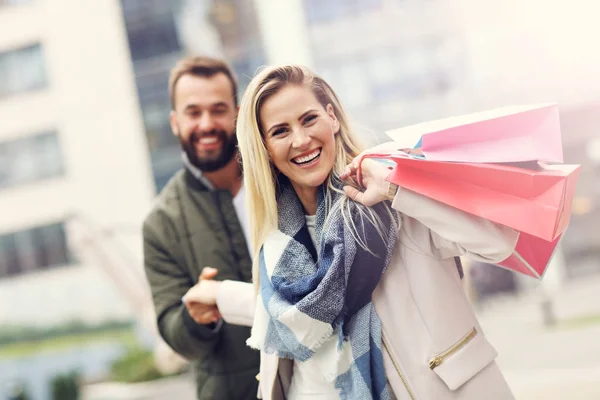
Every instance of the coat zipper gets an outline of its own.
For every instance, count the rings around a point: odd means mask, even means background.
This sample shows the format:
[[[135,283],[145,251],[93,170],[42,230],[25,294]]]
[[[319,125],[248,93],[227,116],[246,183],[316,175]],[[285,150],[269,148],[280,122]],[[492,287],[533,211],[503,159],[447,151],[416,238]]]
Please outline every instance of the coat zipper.
[[[429,361],[429,369],[433,370],[444,362],[447,358],[451,356],[461,349],[473,339],[477,334],[477,329],[473,328],[464,336],[450,347],[444,351],[432,357]]]
[[[390,350],[385,339],[385,338],[382,337],[382,343],[384,348],[391,360],[394,366],[396,371],[402,382],[411,400],[415,400],[414,394],[413,393],[409,387],[408,383],[406,379],[401,371],[400,367]]]

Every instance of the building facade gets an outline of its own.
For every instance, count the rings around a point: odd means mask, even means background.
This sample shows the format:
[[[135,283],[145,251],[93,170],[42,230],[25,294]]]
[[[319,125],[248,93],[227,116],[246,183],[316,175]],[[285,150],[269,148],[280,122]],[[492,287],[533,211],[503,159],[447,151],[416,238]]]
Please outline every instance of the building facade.
[[[200,54],[227,58],[236,74],[242,91],[258,68],[266,63],[252,1],[234,0],[200,1],[188,0],[121,0],[122,10],[132,63],[134,67],[137,91],[147,137],[156,191],[160,190],[168,180],[181,166],[181,146],[172,133],[169,122],[170,103],[168,89],[169,72],[179,58],[185,55]]]
[[[141,247],[138,228],[154,194],[146,142],[119,4],[115,2],[76,2],[64,0],[5,0],[0,5],[0,154],[0,325],[52,325],[74,320],[95,323],[110,319],[131,318],[132,311],[115,286],[107,277],[105,261],[97,257],[88,257],[89,253],[104,245],[103,234],[122,235],[121,247],[137,264],[129,266],[141,272]],[[81,247],[82,231],[72,231],[72,221],[84,221],[88,228],[104,232]]]
[[[388,0],[365,1],[361,0],[343,1],[288,0],[282,3],[263,0],[175,0],[145,0],[121,0],[139,96],[149,143],[156,189],[160,189],[181,165],[179,145],[171,133],[168,120],[170,108],[167,89],[168,74],[175,61],[184,54],[204,54],[224,57],[230,62],[240,81],[240,95],[259,67],[266,64],[299,63],[312,67],[332,84],[360,128],[367,142],[373,143],[385,139],[384,130],[436,116],[444,116],[465,110],[464,57],[460,33],[452,19],[445,16],[452,11],[447,1],[419,2]]]
[[[433,1],[387,0],[336,0],[325,2],[314,0],[303,1],[315,69],[327,79],[337,91],[351,115],[361,128],[366,140],[375,141],[387,140],[384,131],[429,119],[460,113],[467,109],[468,89],[466,74],[466,55],[462,33],[453,16],[452,2],[443,0]]]

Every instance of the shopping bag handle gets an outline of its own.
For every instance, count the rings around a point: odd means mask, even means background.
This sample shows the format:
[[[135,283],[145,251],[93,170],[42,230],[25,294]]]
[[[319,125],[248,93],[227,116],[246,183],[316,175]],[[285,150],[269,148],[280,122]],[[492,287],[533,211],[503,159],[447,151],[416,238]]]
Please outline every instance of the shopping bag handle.
[[[391,156],[396,156],[402,158],[411,158],[410,155],[400,150],[392,152],[365,152],[359,156],[357,163],[356,172],[356,177],[357,183],[360,187],[364,187],[362,181],[362,163],[366,158],[373,159],[382,159],[389,160]]]

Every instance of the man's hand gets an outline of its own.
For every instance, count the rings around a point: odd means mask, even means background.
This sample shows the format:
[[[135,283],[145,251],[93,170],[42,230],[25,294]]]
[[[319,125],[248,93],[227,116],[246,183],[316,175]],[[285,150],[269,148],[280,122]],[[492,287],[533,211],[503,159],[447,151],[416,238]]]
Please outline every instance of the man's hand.
[[[216,305],[216,300],[221,283],[212,279],[217,275],[218,271],[216,268],[205,267],[199,277],[198,283],[188,290],[183,300],[188,312],[194,321],[199,324],[208,324],[216,322],[221,318],[219,311]]]

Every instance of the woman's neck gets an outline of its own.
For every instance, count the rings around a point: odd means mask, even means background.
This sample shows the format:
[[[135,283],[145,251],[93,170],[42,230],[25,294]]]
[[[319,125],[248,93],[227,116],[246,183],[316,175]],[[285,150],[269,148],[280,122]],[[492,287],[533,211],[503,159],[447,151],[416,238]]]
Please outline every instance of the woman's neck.
[[[292,184],[299,199],[303,206],[306,215],[316,215],[318,195],[317,190],[319,188],[313,187],[299,186]]]

